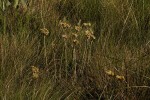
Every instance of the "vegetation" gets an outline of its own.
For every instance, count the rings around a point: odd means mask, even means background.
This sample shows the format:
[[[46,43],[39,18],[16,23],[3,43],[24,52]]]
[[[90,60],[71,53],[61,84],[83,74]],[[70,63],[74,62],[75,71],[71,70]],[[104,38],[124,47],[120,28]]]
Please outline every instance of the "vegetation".
[[[0,14],[0,62],[1,66],[0,69],[0,99],[5,100],[149,100],[150,98],[150,23],[150,0],[29,0],[26,5],[20,4],[15,8],[11,5],[7,6],[4,11],[1,7]]]

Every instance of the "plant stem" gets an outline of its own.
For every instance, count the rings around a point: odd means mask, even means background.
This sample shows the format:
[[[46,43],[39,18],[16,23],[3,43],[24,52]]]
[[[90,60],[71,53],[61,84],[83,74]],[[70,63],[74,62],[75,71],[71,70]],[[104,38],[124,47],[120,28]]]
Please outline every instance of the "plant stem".
[[[49,65],[47,63],[47,54],[46,41],[46,36],[44,34],[44,54],[45,62],[45,66]]]
[[[67,43],[65,41],[65,64],[66,76],[66,80],[68,76],[68,67],[67,54]]]
[[[45,64],[46,68],[48,64],[47,63],[47,56],[46,43],[46,36],[44,34],[44,54]],[[41,13],[41,18],[43,25],[44,29],[45,27],[45,25],[43,17],[43,0],[41,2],[41,10],[40,15]]]
[[[54,58],[53,56],[54,63],[55,71],[54,78],[56,83],[57,75],[57,70],[56,66],[55,57],[56,53],[55,55],[55,50],[53,50],[53,54]]]
[[[3,34],[6,34],[6,19],[5,12],[3,12]]]
[[[74,80],[76,83],[77,75],[77,70],[76,66],[77,68],[76,55],[76,50],[74,45],[73,50],[73,57],[74,69]]]

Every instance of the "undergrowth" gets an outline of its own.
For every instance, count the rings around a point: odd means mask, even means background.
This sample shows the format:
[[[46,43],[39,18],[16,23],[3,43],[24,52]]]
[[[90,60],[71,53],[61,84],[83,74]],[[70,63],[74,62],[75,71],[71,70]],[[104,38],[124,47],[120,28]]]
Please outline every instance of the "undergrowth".
[[[5,100],[80,100],[146,100],[150,99],[150,54],[150,0],[130,0],[132,1],[124,0],[42,0],[32,1],[32,0],[25,6],[20,5],[15,9],[10,5],[4,10],[0,10],[0,60],[1,64],[0,71],[0,99]]]

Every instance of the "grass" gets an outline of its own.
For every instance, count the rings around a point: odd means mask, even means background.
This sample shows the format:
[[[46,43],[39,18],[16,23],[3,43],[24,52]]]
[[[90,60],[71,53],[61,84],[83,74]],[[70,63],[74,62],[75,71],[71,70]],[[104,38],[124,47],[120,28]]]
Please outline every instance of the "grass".
[[[150,77],[149,79],[150,71],[150,12],[149,10],[150,4],[149,0],[135,0],[133,1],[123,0],[62,0],[58,1],[54,0],[44,0],[32,1],[32,0],[28,3],[27,10],[20,5],[17,9],[12,9],[11,5],[4,11],[0,10],[0,60],[1,64],[0,71],[0,99],[9,100],[9,99],[16,100],[60,100],[123,100],[121,99],[130,100],[146,100],[150,99],[149,92],[150,94]]]

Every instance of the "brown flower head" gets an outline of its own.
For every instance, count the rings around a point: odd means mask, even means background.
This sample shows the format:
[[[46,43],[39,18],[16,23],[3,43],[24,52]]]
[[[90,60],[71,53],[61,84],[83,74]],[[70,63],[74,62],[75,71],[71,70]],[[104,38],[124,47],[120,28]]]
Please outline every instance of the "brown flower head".
[[[64,28],[70,28],[72,26],[68,23],[66,22],[62,22],[60,19],[59,25]]]
[[[79,32],[80,30],[81,32],[82,27],[78,26],[75,26],[75,30]]]
[[[48,29],[44,28],[43,28],[39,30],[41,31],[41,33],[47,36],[49,33]]]
[[[79,44],[79,41],[76,39],[74,39],[73,42],[75,45]]]
[[[39,68],[34,66],[31,66],[32,70],[32,77],[35,79],[39,78]]]
[[[67,39],[68,37],[65,33],[64,35],[63,33],[62,38]]]
[[[96,39],[96,36],[95,38],[94,34],[92,30],[86,30],[85,33],[86,37],[87,35],[88,40],[91,39]]]

